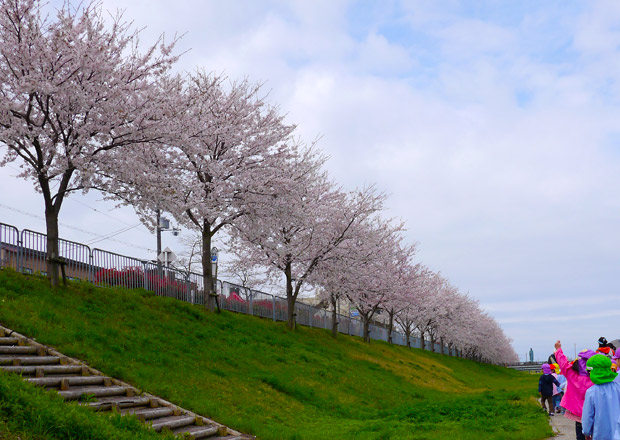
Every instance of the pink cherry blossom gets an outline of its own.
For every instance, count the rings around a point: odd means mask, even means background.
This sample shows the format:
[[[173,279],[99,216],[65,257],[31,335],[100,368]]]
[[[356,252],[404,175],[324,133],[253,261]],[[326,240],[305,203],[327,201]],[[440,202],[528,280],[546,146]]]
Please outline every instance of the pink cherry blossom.
[[[161,103],[167,99],[165,83],[158,84],[178,58],[171,53],[176,41],[167,44],[161,39],[142,54],[137,49],[138,33],[117,15],[107,27],[101,9],[97,4],[72,10],[69,4],[62,6],[54,21],[45,21],[38,1],[34,0],[0,1],[0,141],[5,147],[0,166],[17,160],[22,170],[20,177],[31,180],[44,199],[47,230],[47,244],[48,276],[54,285],[58,284],[58,218],[64,198],[71,192],[104,186],[105,180],[98,172],[100,167],[132,167],[131,157],[124,157],[118,162],[112,152],[138,143],[157,142],[168,130],[168,117]]]

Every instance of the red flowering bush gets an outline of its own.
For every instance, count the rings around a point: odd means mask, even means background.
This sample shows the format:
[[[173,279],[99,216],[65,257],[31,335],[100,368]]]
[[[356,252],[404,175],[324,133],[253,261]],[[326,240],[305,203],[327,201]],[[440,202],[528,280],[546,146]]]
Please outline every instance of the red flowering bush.
[[[128,288],[143,288],[153,291],[159,295],[178,297],[185,295],[188,291],[188,286],[186,282],[176,280],[173,273],[162,273],[158,274],[157,271],[148,271],[145,273],[141,267],[126,267],[120,270],[114,269],[100,269],[95,275],[95,285],[120,286]]]

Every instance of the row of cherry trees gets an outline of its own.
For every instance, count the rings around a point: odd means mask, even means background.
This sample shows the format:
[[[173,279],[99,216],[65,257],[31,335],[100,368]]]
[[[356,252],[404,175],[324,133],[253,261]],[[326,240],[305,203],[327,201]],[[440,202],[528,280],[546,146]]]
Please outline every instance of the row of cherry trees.
[[[71,192],[98,189],[111,198],[133,206],[144,222],[153,227],[154,212],[167,211],[181,224],[200,233],[204,284],[209,290],[207,305],[213,311],[215,298],[210,249],[215,237],[224,234],[240,268],[263,271],[273,280],[284,280],[289,311],[288,326],[295,328],[294,304],[307,286],[320,289],[333,305],[343,297],[355,306],[364,320],[366,336],[371,319],[382,309],[390,316],[390,329],[400,325],[409,339],[413,331],[457,349],[472,359],[508,363],[516,357],[500,327],[471,298],[461,294],[442,277],[414,262],[415,246],[404,243],[404,224],[382,217],[385,197],[372,186],[348,192],[334,183],[324,169],[326,158],[314,147],[294,138],[295,127],[286,123],[278,108],[267,103],[259,86],[247,80],[236,82],[199,70],[190,74],[172,74],[177,57],[173,52],[175,40],[168,44],[162,39],[142,53],[138,50],[138,35],[119,15],[107,24],[98,5],[74,8],[66,2],[54,21],[47,21],[37,0],[0,0],[0,145],[5,151],[0,166],[17,160],[22,168],[21,177],[32,180],[44,197],[48,241],[47,245],[48,275],[53,285],[58,285],[58,218],[63,201]]]

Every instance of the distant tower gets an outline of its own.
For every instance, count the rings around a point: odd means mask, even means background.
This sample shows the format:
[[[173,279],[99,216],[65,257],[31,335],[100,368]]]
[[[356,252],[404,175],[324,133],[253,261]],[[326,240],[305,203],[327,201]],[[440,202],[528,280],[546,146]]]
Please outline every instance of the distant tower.
[[[529,355],[529,360],[530,362],[534,362],[534,353],[532,348],[530,348]]]

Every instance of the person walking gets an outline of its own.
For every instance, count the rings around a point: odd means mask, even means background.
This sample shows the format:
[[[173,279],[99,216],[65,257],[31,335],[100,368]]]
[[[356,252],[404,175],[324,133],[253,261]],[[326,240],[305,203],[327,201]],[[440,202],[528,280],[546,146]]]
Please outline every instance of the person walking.
[[[561,407],[561,401],[564,394],[566,383],[566,379],[560,372],[556,377],[561,386],[554,386],[554,390],[553,401],[556,413],[560,412],[564,415],[564,411]]]
[[[571,363],[567,359],[562,350],[561,341],[558,340],[555,344],[555,356],[562,373],[567,378],[567,383],[564,396],[561,401],[561,405],[565,410],[565,417],[575,422],[575,431],[577,440],[586,440],[582,428],[582,411],[586,392],[593,384],[588,375],[586,368],[586,361],[596,353],[591,350],[585,350],[580,353],[577,359]]]
[[[598,348],[596,352],[604,355],[610,358],[611,360],[615,354],[615,347],[613,344],[609,343],[605,337],[600,337],[598,341]]]
[[[587,366],[590,378],[594,385],[588,389],[585,395],[582,417],[583,434],[587,440],[620,440],[620,383],[614,381],[619,374],[611,370],[612,362],[605,354],[596,354],[587,361]]]
[[[542,365],[543,374],[540,376],[538,390],[540,395],[542,408],[548,412],[550,416],[554,416],[555,410],[553,403],[554,385],[560,386],[560,384],[556,378],[551,374],[551,367],[547,362]]]

